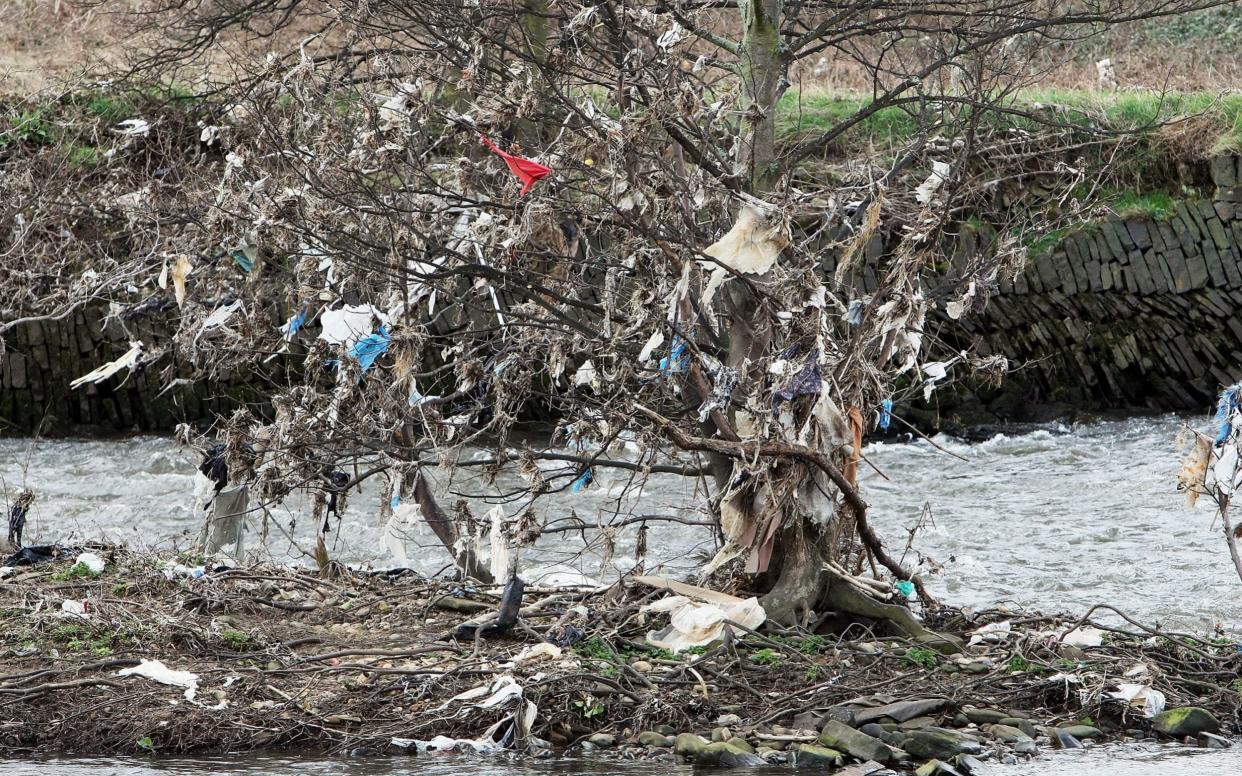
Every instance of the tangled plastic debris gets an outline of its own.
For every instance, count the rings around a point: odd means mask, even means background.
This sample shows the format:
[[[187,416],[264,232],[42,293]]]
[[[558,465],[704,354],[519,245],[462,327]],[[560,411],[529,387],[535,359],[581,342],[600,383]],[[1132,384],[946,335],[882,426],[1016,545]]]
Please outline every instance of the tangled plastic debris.
[[[503,159],[512,173],[523,182],[523,186],[518,195],[523,196],[540,180],[551,172],[551,168],[547,167],[532,160],[506,153],[484,134],[480,139],[484,145]]]
[[[391,343],[391,336],[387,328],[381,325],[376,333],[370,334],[360,339],[350,348],[349,353],[360,365],[364,373],[370,369],[378,358],[387,351]]]
[[[73,618],[89,619],[87,601],[66,599],[62,601],[61,608],[61,612],[62,616]]]
[[[1109,692],[1107,697],[1124,702],[1133,708],[1141,710],[1145,718],[1153,718],[1164,710],[1166,702],[1164,694],[1148,685],[1133,683],[1123,683],[1118,685],[1118,691]]]
[[[1007,640],[1012,632],[1012,625],[1009,620],[986,624],[975,631],[969,638],[968,645],[972,646],[984,643],[1001,643]]]

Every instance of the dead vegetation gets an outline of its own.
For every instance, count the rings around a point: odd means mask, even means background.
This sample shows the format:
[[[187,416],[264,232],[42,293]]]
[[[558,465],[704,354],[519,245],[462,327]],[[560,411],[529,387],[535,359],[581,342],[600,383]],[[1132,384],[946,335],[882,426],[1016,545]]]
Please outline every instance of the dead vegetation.
[[[217,753],[280,748],[341,753],[353,750],[400,753],[411,743],[447,735],[462,749],[485,748],[484,730],[524,751],[575,748],[595,732],[608,731],[626,741],[646,730],[708,733],[723,715],[734,715],[733,733],[765,747],[792,748],[814,737],[828,709],[931,698],[925,717],[948,728],[967,725],[960,712],[971,707],[1013,710],[1041,727],[1087,721],[1113,740],[1148,729],[1141,708],[1108,698],[1120,683],[1140,682],[1163,693],[1170,707],[1192,703],[1209,709],[1228,725],[1238,724],[1237,648],[1230,644],[1152,629],[1099,610],[1120,626],[996,611],[969,615],[946,608],[929,622],[966,638],[990,623],[979,643],[955,658],[857,622],[819,633],[768,627],[763,634],[740,626],[726,628],[723,640],[676,655],[650,645],[647,634],[665,623],[664,615],[643,610],[669,593],[634,581],[605,589],[527,588],[519,622],[507,633],[484,639],[453,638],[460,623],[496,611],[500,590],[402,575],[351,575],[330,579],[279,566],[210,570],[198,579],[182,562],[196,558],[144,556],[100,548],[108,564],[101,576],[69,574],[70,561],[16,568],[0,585],[4,672],[0,679],[0,751],[19,752]],[[185,688],[117,673],[151,660],[198,676],[194,700],[185,698]],[[1076,628],[1103,643],[1079,648],[1065,634]],[[65,600],[83,603],[84,614],[67,614]],[[670,757],[671,751],[658,747],[643,749],[647,756]]]

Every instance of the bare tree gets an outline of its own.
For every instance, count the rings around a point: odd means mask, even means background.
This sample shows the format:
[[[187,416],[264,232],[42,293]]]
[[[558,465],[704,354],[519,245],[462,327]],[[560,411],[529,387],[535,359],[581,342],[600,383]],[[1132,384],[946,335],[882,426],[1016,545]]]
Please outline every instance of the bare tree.
[[[1091,35],[1115,23],[1211,5],[1197,0],[987,0],[922,4],[680,0],[653,2],[507,0],[329,3],[306,0],[221,0],[156,4],[133,19],[149,35],[131,79],[186,79],[208,100],[192,170],[200,193],[172,213],[150,201],[145,212],[165,229],[145,268],[179,307],[177,353],[203,375],[288,364],[295,376],[273,385],[271,416],[244,410],[218,424],[231,481],[251,481],[265,499],[279,500],[297,487],[317,490],[322,518],[361,480],[383,475],[397,499],[414,504],[465,574],[485,578],[504,569],[485,566],[470,538],[491,531],[492,551],[533,542],[561,516],[550,495],[583,488],[609,468],[629,476],[608,531],[646,526],[621,505],[654,473],[704,478],[720,548],[701,573],[716,583],[756,591],[774,621],[808,622],[828,607],[919,628],[901,609],[860,601],[857,590],[892,590],[851,579],[864,573],[922,584],[887,553],[870,525],[857,478],[864,434],[890,416],[893,398],[929,393],[954,371],[1004,370],[1003,360],[942,349],[928,319],[938,309],[950,320],[981,309],[1001,277],[1021,267],[1027,230],[1055,225],[1049,207],[1003,208],[1000,193],[1038,181],[1050,203],[1084,182],[1083,159],[1117,153],[1125,138],[1089,132],[1055,112],[1020,104],[1016,92],[1040,76],[1030,65],[1032,48]],[[520,472],[527,483],[488,525],[465,508],[443,509],[427,484],[426,469],[441,465]],[[813,109],[799,83],[817,58],[866,74],[867,91]],[[953,232],[964,219],[981,212],[998,225],[989,249],[955,259]],[[524,444],[520,432],[534,422],[553,425],[555,445]],[[901,125],[872,146],[863,138],[881,119]],[[610,452],[625,442],[640,451],[629,459]],[[490,449],[485,460],[466,460],[463,449]],[[884,254],[864,255],[877,239]]]

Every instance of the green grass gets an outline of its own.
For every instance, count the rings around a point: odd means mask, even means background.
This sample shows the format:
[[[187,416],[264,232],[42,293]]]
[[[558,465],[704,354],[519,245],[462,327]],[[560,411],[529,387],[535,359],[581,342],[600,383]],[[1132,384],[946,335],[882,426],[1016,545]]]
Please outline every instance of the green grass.
[[[771,648],[764,648],[751,654],[750,659],[758,665],[771,666],[779,665],[783,662],[783,658],[780,653]]]
[[[107,656],[112,654],[116,639],[113,633],[106,631],[97,632],[86,626],[74,624],[65,624],[57,627],[49,634],[52,640],[64,646],[66,650],[77,652],[88,652],[97,656]]]
[[[1175,214],[1175,202],[1172,196],[1165,192],[1138,193],[1134,192],[1122,192],[1109,203],[1113,211],[1121,218],[1149,218],[1155,220],[1167,220]]]
[[[580,642],[573,647],[573,651],[580,656],[593,659],[608,661],[613,661],[617,657],[616,653],[606,641],[596,636],[593,636]]]
[[[22,110],[14,116],[0,117],[0,149],[19,143],[34,145],[48,145],[55,141],[56,137],[55,127],[50,120],[52,109],[46,105],[38,108]]]
[[[85,111],[90,115],[98,117],[110,123],[117,123],[126,119],[134,117],[135,108],[131,100],[124,96],[113,95],[102,93],[95,93],[88,97],[84,106]]]
[[[1015,109],[1037,112],[1045,121],[1113,131],[1141,131],[1165,122],[1200,116],[1212,123],[1211,144],[1202,150],[1204,154],[1222,153],[1242,149],[1242,95],[1219,95],[1208,93],[1107,92],[1055,89],[1033,89],[1020,92],[1009,104]],[[871,99],[867,96],[813,91],[789,91],[780,100],[776,122],[778,138],[788,142],[808,139],[837,127],[868,105]],[[919,129],[917,120],[901,107],[881,108],[844,134],[842,141],[852,146],[873,142],[881,146],[894,145],[913,136]],[[1032,128],[1038,123],[1022,117],[1011,115],[996,119],[1007,125]]]
[[[1038,236],[1028,243],[1027,247],[1029,255],[1034,257],[1044,255],[1050,253],[1064,238],[1070,234],[1073,230],[1066,228],[1062,228],[1049,231]]]
[[[802,637],[797,637],[774,635],[769,638],[773,641],[791,647],[804,654],[817,654],[827,648],[828,642],[824,637],[816,634],[812,634]]]
[[[871,102],[868,97],[822,93],[799,93],[790,91],[783,95],[778,107],[776,129],[778,138],[785,141],[811,138],[833,129],[863,110]],[[852,144],[871,141],[889,144],[912,136],[919,129],[916,120],[899,106],[880,109],[849,130],[844,137]]]

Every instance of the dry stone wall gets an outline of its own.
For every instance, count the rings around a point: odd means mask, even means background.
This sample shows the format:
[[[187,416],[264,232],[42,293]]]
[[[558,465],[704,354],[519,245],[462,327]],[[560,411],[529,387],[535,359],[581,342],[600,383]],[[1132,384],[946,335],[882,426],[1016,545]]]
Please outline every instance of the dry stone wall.
[[[178,423],[202,421],[235,408],[243,401],[261,401],[261,393],[242,381],[227,378],[210,383],[192,381],[187,365],[173,362],[172,379],[180,381],[165,392],[160,372],[169,366],[166,358],[125,378],[123,372],[103,382],[70,389],[70,382],[128,351],[130,338],[143,341],[149,351],[169,345],[170,326],[160,315],[139,319],[105,321],[106,308],[88,307],[65,319],[24,324],[5,334],[6,356],[0,360],[0,435],[155,432],[172,430]]]
[[[1098,407],[1146,407],[1154,409],[1200,409],[1210,404],[1221,387],[1242,378],[1242,159],[1222,156],[1211,165],[1216,190],[1213,198],[1178,203],[1168,219],[1115,219],[1093,224],[1065,237],[1053,250],[1033,259],[1017,279],[1005,280],[983,316],[965,321],[967,331],[980,336],[986,348],[1024,366],[1017,377],[1040,399],[1085,404]]]

